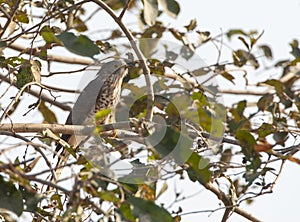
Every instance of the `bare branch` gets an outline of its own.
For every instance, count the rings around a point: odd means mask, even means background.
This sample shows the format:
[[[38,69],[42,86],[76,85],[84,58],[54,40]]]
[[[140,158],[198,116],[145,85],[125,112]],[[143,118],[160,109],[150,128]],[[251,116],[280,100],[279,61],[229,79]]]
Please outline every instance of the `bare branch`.
[[[53,133],[74,134],[74,133],[80,135],[88,135],[92,133],[96,126],[92,125],[83,126],[81,125],[74,125],[54,124],[50,124],[28,123],[14,123],[12,124],[0,124],[0,132],[8,132],[29,133],[34,133],[41,132],[47,129],[50,129]],[[100,129],[99,127],[99,132],[110,131],[110,130],[119,129],[127,129],[129,128],[129,124],[130,123],[127,121],[117,123],[101,125]]]
[[[68,57],[60,55],[50,54],[48,52],[46,60],[49,61],[64,63],[69,64],[88,65],[92,64],[93,62],[93,60],[89,58],[81,57],[83,58],[77,57]],[[38,56],[39,50],[40,49],[36,48],[31,49],[15,43],[8,46],[8,47],[14,50],[27,54]]]
[[[38,92],[30,88],[28,90],[24,91],[24,93],[28,93],[33,96],[51,104],[55,106],[60,108],[61,109],[66,111],[70,111],[71,109],[71,107],[62,103],[61,103],[57,101],[52,97],[50,97],[44,94],[40,94],[40,92]],[[16,84],[13,82],[6,76],[0,74],[0,79],[16,87]]]
[[[230,199],[227,197],[225,193],[224,193],[213,185],[211,182],[207,182],[209,183],[203,184],[205,188],[209,190],[215,194],[218,198],[219,199],[222,201],[226,208],[228,207],[233,209],[232,210],[236,213],[253,222],[262,222],[262,221],[252,215],[244,210],[237,206],[232,206]],[[223,220],[221,221],[225,221],[227,220]],[[226,210],[228,210],[227,208]]]

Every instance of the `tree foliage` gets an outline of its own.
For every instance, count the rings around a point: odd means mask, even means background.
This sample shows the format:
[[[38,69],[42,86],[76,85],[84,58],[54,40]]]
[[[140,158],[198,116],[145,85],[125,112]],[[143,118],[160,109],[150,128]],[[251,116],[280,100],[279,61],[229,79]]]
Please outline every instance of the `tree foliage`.
[[[159,202],[159,198],[170,190],[167,184],[176,179],[198,184],[216,195],[225,206],[220,209],[225,211],[222,221],[226,221],[232,211],[252,221],[259,221],[238,206],[246,200],[249,204],[257,197],[272,192],[287,160],[299,165],[300,161],[295,156],[300,147],[296,142],[299,133],[300,117],[299,112],[300,104],[298,83],[300,52],[298,40],[291,41],[291,58],[279,61],[273,58],[271,46],[261,42],[263,31],[232,29],[214,36],[208,30],[200,30],[196,19],[192,19],[183,27],[170,27],[165,20],[170,18],[175,19],[180,12],[180,4],[175,0],[119,0],[45,1],[1,0],[0,5],[1,27],[0,32],[1,104],[1,124],[0,133],[2,142],[0,164],[0,216],[7,221],[15,221],[14,216],[28,215],[32,221],[81,221],[89,219],[96,221],[181,221],[185,212],[181,209],[171,210]],[[70,90],[72,80],[77,73],[83,74],[83,81],[90,67],[99,65],[96,61],[112,57],[130,60],[129,75],[123,85],[122,102],[118,105],[116,125],[97,126],[95,131],[98,136],[86,147],[68,150],[73,156],[64,168],[73,169],[64,178],[54,181],[49,179],[54,170],[53,155],[57,142],[67,147],[66,141],[61,141],[54,125],[41,125],[58,123],[62,110],[70,111],[71,107],[64,98],[78,93],[78,89]],[[206,65],[198,54],[205,45],[216,51],[215,63]],[[115,26],[105,31],[97,26],[101,17],[106,14]],[[261,79],[252,79],[255,72],[267,73],[270,69],[276,74],[271,77],[261,74]],[[103,131],[108,131],[113,128],[118,132],[117,137],[102,136]],[[18,128],[16,123],[25,121],[28,125]],[[126,20],[134,20],[134,27],[130,27]],[[40,115],[39,124],[34,125],[36,115]],[[220,181],[227,185],[227,190],[221,189]],[[233,103],[228,100],[231,95],[236,95]],[[108,113],[97,113],[96,119]],[[180,200],[180,194],[176,194],[175,202]],[[123,164],[121,170],[115,166],[119,163]],[[133,19],[129,13],[138,14]],[[147,72],[152,75],[147,80]],[[227,56],[231,61],[222,59]]]

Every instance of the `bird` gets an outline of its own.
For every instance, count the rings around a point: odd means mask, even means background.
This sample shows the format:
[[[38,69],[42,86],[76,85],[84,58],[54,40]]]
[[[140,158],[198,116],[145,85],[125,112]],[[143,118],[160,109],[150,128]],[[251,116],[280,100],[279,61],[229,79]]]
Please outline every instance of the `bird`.
[[[76,101],[71,111],[68,116],[65,125],[80,125],[93,124],[97,125],[106,124],[110,124],[115,122],[115,115],[116,107],[120,99],[121,89],[123,80],[128,73],[128,67],[126,61],[121,59],[105,62],[97,74],[95,79],[90,82],[83,90]],[[88,137],[87,135],[65,134],[61,135],[61,139],[67,142],[73,150],[75,149],[84,143]],[[70,152],[64,148],[59,156],[56,164],[54,176],[52,174],[52,181],[58,179],[61,173],[63,167],[66,163],[70,156]],[[109,114],[102,117],[95,122],[95,114],[102,110],[110,110]],[[54,155],[58,153],[63,147],[60,142],[56,147]]]

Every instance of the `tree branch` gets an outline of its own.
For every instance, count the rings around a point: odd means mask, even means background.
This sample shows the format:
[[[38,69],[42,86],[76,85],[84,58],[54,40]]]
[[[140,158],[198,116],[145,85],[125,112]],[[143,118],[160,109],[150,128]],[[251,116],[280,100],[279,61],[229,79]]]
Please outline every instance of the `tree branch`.
[[[253,222],[263,222],[249,213],[242,209],[237,206],[232,206],[232,204],[230,200],[226,195],[225,193],[224,193],[213,185],[211,182],[207,182],[209,183],[203,184],[206,189],[211,191],[213,193],[222,201],[226,208],[226,210],[225,211],[230,209],[231,210],[236,213]]]
[[[50,124],[28,123],[16,123],[10,124],[6,123],[4,124],[0,124],[0,131],[4,132],[23,133],[34,133],[41,132],[47,129],[49,129],[54,133],[71,134],[86,135],[90,135],[96,127],[93,125],[89,125],[85,126],[81,125],[74,125],[54,124]],[[117,129],[128,129],[129,124],[128,120],[127,121],[117,123],[101,125],[100,129],[99,127],[99,132],[103,132],[112,130]]]
[[[149,68],[146,63],[146,61],[142,53],[138,47],[132,34],[131,33],[122,21],[107,4],[102,1],[96,0],[91,0],[91,2],[93,2],[99,6],[111,16],[124,33],[131,45],[140,62],[143,69],[144,74],[148,92],[147,110],[146,119],[146,120],[151,121],[153,117],[153,112],[154,94],[153,89],[150,78],[150,72]]]

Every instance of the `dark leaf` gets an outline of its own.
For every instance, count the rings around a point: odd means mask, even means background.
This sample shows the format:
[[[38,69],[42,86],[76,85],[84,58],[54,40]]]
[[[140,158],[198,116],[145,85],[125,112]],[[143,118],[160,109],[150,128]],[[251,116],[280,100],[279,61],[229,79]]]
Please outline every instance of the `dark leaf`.
[[[3,177],[1,175],[0,178],[0,188],[1,186],[0,193],[0,207],[13,212],[18,216],[20,216],[22,213],[24,209],[23,208],[23,200],[21,194],[21,192],[17,189],[16,188],[13,183],[9,181],[5,181]]]
[[[33,213],[36,212],[37,208],[37,207],[40,202],[44,197],[40,194],[27,191],[24,187],[20,186],[20,190],[22,194],[23,200],[26,207],[26,211],[33,212]]]
[[[273,54],[272,51],[270,47],[266,45],[260,45],[259,47],[260,51],[261,49],[267,59],[272,59],[273,58]]]
[[[182,41],[184,36],[184,33],[180,32],[173,28],[170,28],[169,30],[176,39]]]
[[[278,96],[282,98],[284,90],[284,86],[283,86],[282,82],[281,82],[278,80],[275,79],[271,79],[264,82],[266,84],[274,87]]]
[[[22,88],[25,85],[33,80],[33,77],[31,71],[31,67],[30,63],[26,62],[20,67],[20,68],[16,76],[17,78],[16,85],[18,88]]]
[[[196,31],[199,35],[198,43],[199,45],[203,44],[207,42],[211,39],[210,34],[211,33],[207,31],[199,32],[201,31]]]
[[[270,105],[272,104],[274,97],[272,94],[268,94],[267,92],[267,94],[261,97],[257,103],[257,106],[259,110],[263,111],[267,110]]]
[[[3,41],[0,41],[0,48],[3,48],[7,46],[7,42]]]
[[[191,45],[187,46],[182,46],[180,51],[180,55],[185,59],[188,60],[193,56],[195,52],[194,50],[195,50],[193,46]]]
[[[290,45],[292,48],[291,54],[296,58],[300,58],[300,53],[299,44],[298,40],[294,39],[293,42],[290,43]]]
[[[73,33],[69,32],[63,32],[62,34],[58,35],[57,36],[57,37],[64,45],[68,50],[76,54],[83,56],[91,57],[91,58],[95,55],[99,54],[99,49],[95,43],[86,36],[84,35],[75,36]]]
[[[55,207],[59,209],[59,210],[63,210],[63,205],[61,199],[62,196],[58,194],[53,194],[50,199],[52,203],[53,202],[55,206]]]
[[[233,51],[234,66],[235,65],[239,67],[240,67],[244,66],[247,62],[249,56],[248,55],[249,53],[247,51],[243,50],[236,50],[238,51]]]
[[[285,142],[288,138],[288,132],[275,132],[273,137],[276,142],[276,144],[278,144],[284,146]]]
[[[74,18],[73,23],[74,23],[73,25],[75,29],[79,32],[83,32],[88,30],[88,29],[84,21],[82,21],[79,17],[75,17],[77,18]]]
[[[222,73],[221,71],[221,75],[226,79],[232,83],[234,84],[234,81],[233,80],[235,79],[233,75],[232,75],[228,72],[227,71],[223,71]]]
[[[223,152],[222,152],[220,160],[220,162],[229,164],[231,160],[233,154],[232,153],[231,149],[227,149]]]
[[[137,217],[142,221],[155,222],[160,221],[169,222],[173,222],[173,219],[169,212],[163,208],[156,205],[153,201],[145,200],[140,198],[134,197],[130,197],[126,200],[133,206],[133,211],[132,211],[135,217]]]
[[[198,68],[200,69],[194,70],[193,69],[192,74],[196,76],[200,76],[208,74],[210,71],[211,73],[211,69],[204,67],[202,68]]]
[[[163,7],[163,11],[169,16],[174,18],[178,15],[180,11],[180,7],[177,1],[173,0],[158,0],[159,4]]]
[[[248,61],[254,68],[258,68],[259,66],[258,62],[254,55],[244,50],[238,49],[240,50],[234,51],[233,50],[233,55],[234,65],[239,66],[237,67],[241,67],[244,66]]]

